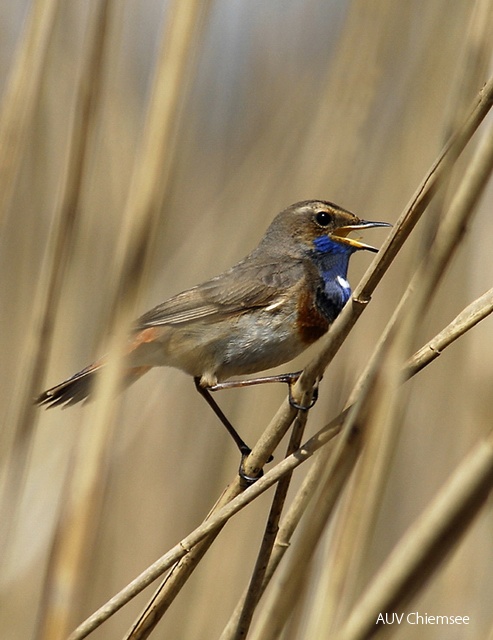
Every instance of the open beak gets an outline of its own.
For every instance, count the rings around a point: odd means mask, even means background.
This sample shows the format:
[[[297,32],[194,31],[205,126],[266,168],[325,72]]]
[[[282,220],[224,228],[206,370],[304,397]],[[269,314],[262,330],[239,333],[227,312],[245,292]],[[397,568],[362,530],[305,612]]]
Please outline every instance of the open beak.
[[[377,227],[391,227],[391,223],[360,220],[357,224],[353,224],[340,227],[334,230],[330,235],[337,242],[350,246],[356,250],[368,250],[376,253],[379,249],[367,244],[363,243],[358,240],[348,237],[349,233],[356,230]]]

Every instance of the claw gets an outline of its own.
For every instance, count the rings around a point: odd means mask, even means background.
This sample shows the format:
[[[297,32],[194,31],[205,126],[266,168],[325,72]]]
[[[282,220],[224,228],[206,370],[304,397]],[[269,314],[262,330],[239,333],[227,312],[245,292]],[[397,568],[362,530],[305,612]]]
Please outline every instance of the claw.
[[[244,463],[247,456],[242,456],[238,472],[243,485],[248,487],[254,484],[257,480],[261,478],[264,474],[263,470],[261,468],[259,474],[255,476],[251,476],[245,473],[244,468]]]
[[[292,383],[289,381],[288,386],[289,391],[288,396],[289,404],[295,409],[299,411],[307,411],[313,407],[318,399],[318,384],[314,387],[310,404],[306,406],[299,404],[294,398],[292,394]]]

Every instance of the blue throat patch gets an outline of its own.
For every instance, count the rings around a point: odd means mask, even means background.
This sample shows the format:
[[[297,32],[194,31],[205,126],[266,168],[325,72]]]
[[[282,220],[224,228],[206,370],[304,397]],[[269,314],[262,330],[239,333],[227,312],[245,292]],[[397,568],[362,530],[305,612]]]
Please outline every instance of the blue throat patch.
[[[331,240],[328,236],[324,235],[317,238],[313,241],[314,249],[312,256],[321,278],[321,282],[316,295],[317,305],[319,309],[329,322],[333,322],[351,296],[351,290],[347,281],[347,273],[350,255],[355,251],[352,247]]]
[[[324,254],[328,253],[335,254],[348,254],[348,257],[355,250],[350,246],[331,240],[327,235],[323,235],[318,237],[313,240],[313,244],[317,253]]]

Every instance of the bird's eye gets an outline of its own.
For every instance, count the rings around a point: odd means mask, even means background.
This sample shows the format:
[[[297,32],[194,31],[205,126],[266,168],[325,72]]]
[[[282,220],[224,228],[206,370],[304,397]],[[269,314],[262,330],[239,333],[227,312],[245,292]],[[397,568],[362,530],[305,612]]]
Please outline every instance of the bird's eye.
[[[318,225],[322,227],[326,227],[330,224],[331,220],[331,216],[329,212],[322,210],[323,211],[318,211],[315,216],[315,220]]]

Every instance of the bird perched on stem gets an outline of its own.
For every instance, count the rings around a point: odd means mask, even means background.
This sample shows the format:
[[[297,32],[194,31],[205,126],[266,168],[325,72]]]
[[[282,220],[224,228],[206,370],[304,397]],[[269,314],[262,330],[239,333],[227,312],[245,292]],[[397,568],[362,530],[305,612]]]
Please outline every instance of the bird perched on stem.
[[[292,205],[277,215],[257,247],[248,256],[220,275],[170,298],[139,318],[129,339],[125,364],[124,382],[128,386],[154,366],[172,366],[192,375],[197,387],[229,431],[243,456],[251,452],[208,392],[228,387],[270,381],[292,382],[298,378],[298,373],[247,380],[224,382],[232,377],[256,373],[289,361],[325,334],[350,297],[351,292],[347,277],[349,258],[357,250],[367,250],[377,252],[376,248],[349,237],[349,232],[375,227],[391,226],[386,223],[361,220],[350,212],[330,202],[319,200],[307,200]],[[95,378],[105,363],[104,357],[65,381],[47,390],[37,398],[36,403],[50,406],[75,404],[90,395]],[[290,392],[290,401],[296,406]]]

